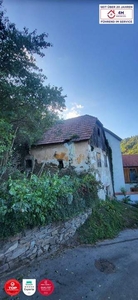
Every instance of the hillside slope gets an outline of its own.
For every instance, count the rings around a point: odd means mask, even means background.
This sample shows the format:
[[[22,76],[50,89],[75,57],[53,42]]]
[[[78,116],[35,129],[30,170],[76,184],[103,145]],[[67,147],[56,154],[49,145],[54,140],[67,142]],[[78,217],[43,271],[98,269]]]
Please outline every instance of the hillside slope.
[[[121,145],[121,152],[124,154],[138,154],[138,135],[130,137],[129,137],[122,140]]]

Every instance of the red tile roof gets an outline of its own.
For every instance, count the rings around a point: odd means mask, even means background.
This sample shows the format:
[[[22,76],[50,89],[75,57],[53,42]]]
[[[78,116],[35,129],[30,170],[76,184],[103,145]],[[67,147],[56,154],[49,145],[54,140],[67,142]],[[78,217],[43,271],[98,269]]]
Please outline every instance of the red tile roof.
[[[36,145],[54,144],[57,143],[64,143],[65,141],[69,141],[71,138],[74,142],[75,141],[89,140],[93,132],[96,122],[98,122],[102,125],[97,118],[87,115],[83,115],[85,116],[81,116],[74,118],[69,119],[62,121],[54,126],[48,130],[47,130],[42,139],[37,142]]]
[[[133,154],[135,155],[122,155],[123,162],[123,166],[126,167],[134,167],[138,166],[138,154]]]

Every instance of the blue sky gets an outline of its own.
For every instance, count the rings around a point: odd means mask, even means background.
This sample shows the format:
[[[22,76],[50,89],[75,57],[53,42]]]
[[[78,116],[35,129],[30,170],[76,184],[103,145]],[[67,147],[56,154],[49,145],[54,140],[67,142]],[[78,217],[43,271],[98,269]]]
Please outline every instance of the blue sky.
[[[63,94],[67,94],[66,103],[67,109],[64,115],[66,118],[81,115],[87,114],[95,116],[102,122],[104,126],[123,138],[135,135],[138,135],[138,3],[134,1],[108,1],[64,0],[55,1],[53,0],[4,0],[3,5],[11,22],[14,22],[20,30],[25,26],[32,30],[37,29],[38,33],[46,32],[50,35],[47,40],[53,44],[53,47],[45,51],[45,57],[37,61],[38,65],[43,69],[43,73],[47,76],[47,83],[63,88]],[[99,4],[109,4],[134,4],[135,14],[134,25],[103,25],[99,24]]]

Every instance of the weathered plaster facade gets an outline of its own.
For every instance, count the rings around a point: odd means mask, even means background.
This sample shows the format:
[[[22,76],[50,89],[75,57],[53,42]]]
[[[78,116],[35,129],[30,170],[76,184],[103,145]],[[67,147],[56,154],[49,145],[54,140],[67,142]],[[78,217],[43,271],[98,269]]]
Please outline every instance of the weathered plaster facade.
[[[34,156],[38,163],[44,163],[42,162],[51,163],[58,165],[58,160],[64,160],[65,167],[68,166],[69,161],[68,158],[68,150],[65,144],[54,144],[50,145],[45,145],[33,147],[31,150],[32,155]]]
[[[103,185],[103,190],[102,188],[99,192],[99,198],[104,199],[106,195],[110,197],[111,196],[113,195],[113,190],[111,174],[110,169],[109,160],[107,155],[106,152],[101,149],[97,147],[96,146],[92,152],[90,146],[89,147],[89,155],[90,167],[95,170],[96,178],[96,179],[101,181]],[[101,167],[98,167],[97,160],[97,153],[100,153],[101,159]],[[105,157],[107,161],[107,165],[105,165]]]
[[[78,172],[81,169],[88,169],[87,164],[88,143],[89,142],[84,141],[85,142],[73,143],[55,144],[49,145],[45,145],[34,147],[31,150],[32,155],[34,156],[38,163],[41,163],[46,162],[47,164],[52,163],[57,165],[58,166],[59,165],[59,161],[63,160],[63,167],[66,168],[70,166],[74,166]]]
[[[105,199],[105,195],[111,196],[113,194],[113,190],[111,176],[110,172],[109,161],[105,151],[97,147],[91,148],[89,141],[83,141],[78,143],[74,142],[61,144],[47,145],[39,146],[32,148],[31,152],[35,159],[37,159],[37,162],[40,163],[46,162],[46,164],[50,164],[50,163],[54,164],[58,166],[60,161],[64,162],[62,167],[67,168],[70,166],[74,166],[76,172],[80,173],[82,171],[88,171],[90,170],[96,174],[96,179],[103,183],[103,188],[99,192],[99,196],[101,199]],[[101,165],[100,168],[97,164],[97,152],[101,157]],[[105,156],[107,160],[107,164],[105,167]]]

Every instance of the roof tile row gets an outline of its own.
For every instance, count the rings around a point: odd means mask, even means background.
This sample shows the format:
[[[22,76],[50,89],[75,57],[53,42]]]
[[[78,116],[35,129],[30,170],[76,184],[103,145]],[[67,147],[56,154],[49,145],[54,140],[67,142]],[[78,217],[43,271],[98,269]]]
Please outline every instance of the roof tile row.
[[[123,162],[123,166],[126,167],[136,167],[137,166],[138,168],[138,154],[133,154],[135,155],[122,155]]]

